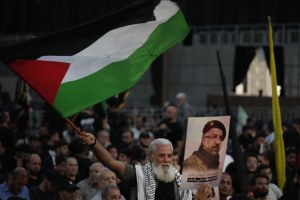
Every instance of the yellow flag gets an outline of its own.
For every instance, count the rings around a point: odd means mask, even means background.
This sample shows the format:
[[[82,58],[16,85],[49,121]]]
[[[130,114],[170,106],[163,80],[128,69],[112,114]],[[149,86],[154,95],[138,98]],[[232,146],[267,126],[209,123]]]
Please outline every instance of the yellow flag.
[[[274,145],[275,149],[275,155],[276,163],[277,177],[278,185],[281,190],[283,190],[286,178],[285,173],[286,168],[285,163],[286,165],[285,158],[285,151],[283,139],[283,135],[281,119],[281,115],[278,95],[277,92],[277,84],[276,67],[273,46],[273,33],[272,28],[271,19],[269,16],[268,21],[269,40],[270,56],[270,67],[271,71],[272,89],[272,112],[274,129],[275,137],[275,141]]]

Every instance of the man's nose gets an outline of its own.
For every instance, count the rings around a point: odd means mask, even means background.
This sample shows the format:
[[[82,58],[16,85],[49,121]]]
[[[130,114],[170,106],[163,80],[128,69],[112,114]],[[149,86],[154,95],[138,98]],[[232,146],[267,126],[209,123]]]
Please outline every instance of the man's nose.
[[[165,157],[164,155],[163,161],[165,162],[169,162],[167,163],[171,162],[172,159],[166,155]]]
[[[216,141],[215,139],[215,144],[221,144],[222,140],[221,139],[217,139]]]

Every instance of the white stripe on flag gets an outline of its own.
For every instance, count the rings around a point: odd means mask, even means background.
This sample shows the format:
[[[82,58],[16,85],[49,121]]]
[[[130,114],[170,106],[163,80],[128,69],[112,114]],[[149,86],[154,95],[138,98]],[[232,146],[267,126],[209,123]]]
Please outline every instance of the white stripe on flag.
[[[162,0],[155,9],[154,13],[156,20],[145,23],[132,25],[127,26],[115,29],[107,33],[96,41],[90,46],[78,53],[73,56],[43,56],[38,60],[54,61],[58,61],[63,62],[70,63],[70,66],[62,82],[64,83],[77,80],[83,78],[100,70],[111,63],[126,59],[138,48],[142,46],[147,40],[153,31],[161,24],[165,22],[177,13],[178,9],[179,10],[175,3],[168,0]],[[84,70],[81,69],[84,67]]]

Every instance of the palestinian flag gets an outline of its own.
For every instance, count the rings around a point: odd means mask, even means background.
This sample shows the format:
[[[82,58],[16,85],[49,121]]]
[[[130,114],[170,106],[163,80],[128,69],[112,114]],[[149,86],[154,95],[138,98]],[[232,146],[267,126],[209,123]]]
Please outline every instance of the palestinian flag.
[[[64,117],[70,116],[86,108],[124,91],[135,85],[156,58],[161,54],[178,43],[182,41],[189,32],[189,28],[183,15],[175,3],[168,0],[163,0],[159,2],[147,1],[139,1],[117,12],[103,18],[94,20],[76,27],[44,37],[37,38],[11,46],[0,49],[0,60],[7,64],[10,68],[30,85],[44,100],[49,103]]]

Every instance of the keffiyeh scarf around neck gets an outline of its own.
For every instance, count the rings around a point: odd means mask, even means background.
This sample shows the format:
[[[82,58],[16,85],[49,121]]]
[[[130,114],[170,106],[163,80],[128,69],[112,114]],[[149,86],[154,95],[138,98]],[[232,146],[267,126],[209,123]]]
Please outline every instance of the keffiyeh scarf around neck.
[[[146,165],[142,166],[137,165],[135,166],[136,170],[137,182],[137,192],[138,200],[155,200],[155,192],[157,185],[156,186],[155,176],[152,168],[151,163],[147,163]],[[192,198],[192,194],[191,190],[179,190],[179,199],[186,200],[191,200]],[[181,175],[176,169],[175,176],[175,182],[178,188],[180,187],[181,179]]]

